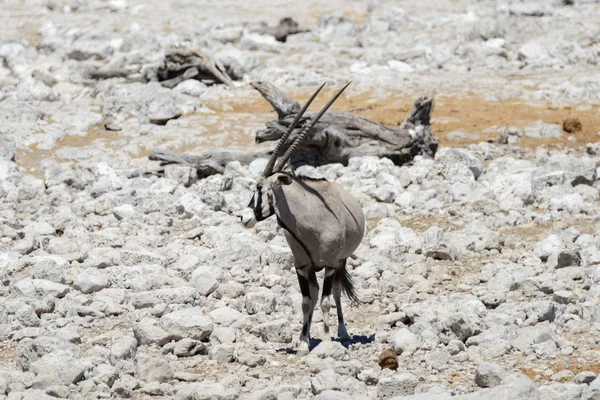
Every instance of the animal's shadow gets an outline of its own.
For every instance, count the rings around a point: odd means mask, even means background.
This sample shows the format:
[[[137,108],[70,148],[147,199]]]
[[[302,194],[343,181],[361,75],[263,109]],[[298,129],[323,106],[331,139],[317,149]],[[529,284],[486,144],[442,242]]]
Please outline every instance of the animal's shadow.
[[[375,334],[369,336],[363,335],[353,335],[350,339],[332,338],[332,341],[338,342],[342,344],[346,348],[354,344],[367,344],[374,343],[375,339]],[[323,340],[316,338],[311,338],[309,345],[309,351],[311,351],[320,344]],[[277,352],[289,354],[297,354],[297,350],[290,347],[286,348],[282,348],[277,350]]]

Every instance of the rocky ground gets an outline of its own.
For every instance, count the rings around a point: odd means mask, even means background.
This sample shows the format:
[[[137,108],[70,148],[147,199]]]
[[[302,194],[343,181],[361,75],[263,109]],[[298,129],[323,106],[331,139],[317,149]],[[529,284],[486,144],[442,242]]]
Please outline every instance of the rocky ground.
[[[227,1],[28,0],[2,2],[0,17],[0,381],[0,399],[96,398],[217,399],[368,399],[600,399],[600,235],[598,177],[600,118],[600,2],[592,0],[541,2],[471,1],[333,1],[329,2]],[[255,160],[249,167],[232,162],[223,173],[198,181],[189,166],[168,166],[162,175],[147,156],[153,148],[193,152],[213,147],[253,146],[253,133],[275,115],[248,82],[267,79],[301,100],[325,79],[337,85],[350,79],[355,82],[335,107],[391,124],[400,123],[416,97],[435,88],[438,104],[432,124],[442,143],[435,159],[416,158],[409,166],[394,166],[388,159],[362,158],[303,172],[341,182],[361,203],[368,220],[368,233],[349,266],[359,290],[360,304],[343,303],[352,343],[322,342],[321,310],[315,312],[313,351],[303,358],[290,351],[301,330],[301,296],[284,236],[273,219],[244,231],[238,217],[266,160]],[[146,78],[173,46],[202,50],[228,65],[236,80],[233,88],[188,80],[169,90]],[[305,31],[278,42],[272,33],[280,18],[292,16]],[[380,369],[377,356],[389,348],[399,356],[398,370]],[[119,77],[102,79],[98,71],[126,71]]]

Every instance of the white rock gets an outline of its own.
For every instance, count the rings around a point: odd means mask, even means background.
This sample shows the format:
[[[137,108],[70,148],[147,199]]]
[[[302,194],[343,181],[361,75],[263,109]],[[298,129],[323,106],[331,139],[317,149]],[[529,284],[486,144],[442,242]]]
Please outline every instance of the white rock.
[[[180,93],[196,97],[200,96],[207,90],[207,86],[203,83],[197,80],[193,79],[187,79],[177,85],[173,90]]]
[[[112,345],[110,352],[111,360],[114,364],[115,363],[120,360],[135,359],[137,351],[138,342],[135,337],[129,336],[125,336],[117,341]]]
[[[248,314],[255,314],[260,312],[264,312],[266,314],[270,314],[275,311],[276,299],[275,294],[270,291],[262,290],[263,291],[250,292],[246,294],[245,304]]]
[[[200,310],[196,308],[185,308],[162,316],[161,323],[166,331],[170,333],[174,339],[190,338],[198,340],[204,340],[211,334],[213,327],[210,317],[204,316]]]
[[[147,345],[156,344],[162,346],[167,343],[171,340],[171,335],[167,332],[161,328],[157,326],[147,322],[140,322],[135,325],[133,329],[134,335],[138,343],[142,345]]]
[[[349,355],[348,351],[343,345],[338,342],[330,341],[331,342],[323,341],[311,351],[310,355],[311,357],[326,358],[330,357],[336,360],[343,360],[348,359]]]
[[[562,136],[562,126],[555,124],[547,124],[540,120],[535,123],[524,128],[524,134],[529,137],[538,139],[543,138],[558,138]]]
[[[45,355],[33,363],[31,367],[36,376],[33,387],[37,389],[42,389],[52,385],[68,385],[76,383],[84,379],[84,375],[86,371],[92,367],[89,363],[77,358],[71,352],[59,350]]]
[[[400,374],[395,374],[388,378],[384,378],[380,379],[377,385],[377,399],[388,399],[397,396],[405,396],[414,394],[418,381],[417,377],[410,373],[402,373]]]
[[[83,293],[90,293],[98,291],[103,289],[109,287],[110,283],[109,281],[108,274],[104,271],[93,268],[88,268],[78,275],[74,283],[74,287],[79,290]]]
[[[475,373],[475,382],[479,387],[486,388],[491,388],[499,385],[504,378],[505,378],[507,374],[505,370],[497,364],[491,363],[483,363],[478,366]]]
[[[218,281],[211,276],[207,275],[201,275],[199,274],[192,277],[191,284],[197,289],[199,294],[203,296],[207,296],[214,292],[219,286]]]
[[[208,314],[212,321],[221,326],[225,327],[234,326],[240,321],[244,319],[244,315],[238,311],[230,307],[222,307],[215,309]]]
[[[402,354],[410,355],[420,348],[419,337],[406,328],[402,328],[395,333],[392,340],[392,348],[397,355]]]

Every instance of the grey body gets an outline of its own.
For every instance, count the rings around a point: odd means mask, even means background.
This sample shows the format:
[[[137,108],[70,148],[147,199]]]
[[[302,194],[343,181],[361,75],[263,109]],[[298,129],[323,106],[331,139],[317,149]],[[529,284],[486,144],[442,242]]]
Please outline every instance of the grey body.
[[[358,247],[364,234],[364,217],[360,204],[337,183],[323,180],[315,180],[294,177],[291,184],[279,186],[273,191],[275,202],[275,211],[280,223],[285,230],[285,236],[293,254],[296,268],[310,267],[317,271],[323,268],[337,268],[339,263],[353,254]]]
[[[341,296],[343,290],[353,301],[357,299],[351,277],[346,268],[346,260],[358,247],[363,237],[365,228],[364,216],[359,203],[338,184],[334,182],[298,177],[282,171],[291,156],[308,133],[349,84],[348,82],[327,104],[289,147],[275,167],[275,163],[284,143],[310,104],[325,84],[320,87],[309,99],[278,143],[261,177],[257,180],[256,188],[247,212],[242,217],[242,224],[250,229],[257,222],[276,214],[278,223],[285,231],[286,238],[294,256],[296,271],[302,294],[303,326],[297,350],[304,352],[310,351],[310,328],[314,309],[318,301],[319,287],[315,273],[325,268],[321,303],[325,335],[323,340],[330,340],[329,327],[330,295],[333,294],[337,309],[338,323],[338,335],[345,339],[349,338],[343,319]]]
[[[344,322],[341,301],[341,294],[344,290],[352,300],[356,300],[353,284],[346,267],[346,259],[352,255],[359,245],[364,235],[365,227],[364,215],[360,204],[337,183],[324,180],[314,180],[280,172],[259,179],[248,213],[242,219],[244,225],[248,227],[275,214],[279,225],[284,229],[286,238],[294,256],[295,266],[303,298],[302,306],[304,318],[302,331],[297,349],[306,353],[310,347],[310,330],[313,312],[318,300],[319,285],[315,273],[325,268],[321,303],[325,335],[322,340],[330,340],[329,327],[330,295],[333,294],[338,316],[338,336],[343,339],[349,338]]]

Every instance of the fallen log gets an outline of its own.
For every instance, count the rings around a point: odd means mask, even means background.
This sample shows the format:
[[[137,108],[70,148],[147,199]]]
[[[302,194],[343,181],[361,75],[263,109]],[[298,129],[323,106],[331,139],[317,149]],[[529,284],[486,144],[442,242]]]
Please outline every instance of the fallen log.
[[[157,80],[165,87],[172,88],[185,79],[209,80],[218,83],[222,83],[232,87],[233,83],[225,68],[221,62],[207,54],[200,51],[177,49],[167,53],[162,63],[156,71]]]
[[[304,164],[319,165],[338,162],[346,165],[350,157],[371,155],[390,158],[396,165],[402,165],[419,154],[433,157],[437,149],[438,139],[434,137],[430,123],[434,102],[433,95],[428,95],[417,100],[410,114],[399,127],[388,126],[372,120],[337,110],[329,110],[314,127],[292,157],[291,164],[296,167]],[[278,113],[278,120],[266,122],[266,128],[256,133],[257,143],[274,140],[279,140],[292,122],[296,114],[300,109],[300,105],[271,84],[263,82],[255,82],[251,85],[259,91]],[[287,140],[287,145],[293,142],[308,121],[315,116],[316,112],[307,112]]]
[[[159,161],[161,166],[172,164],[180,164],[194,167],[197,171],[200,179],[219,173],[223,173],[227,164],[233,161],[238,161],[242,164],[247,165],[255,159],[260,158],[267,158],[271,155],[268,151],[257,149],[246,151],[241,151],[216,149],[205,153],[196,155],[189,155],[181,153],[171,152],[158,150],[154,150],[149,157],[150,160]]]
[[[430,122],[435,100],[431,94],[417,99],[410,113],[400,126],[396,127],[382,124],[372,120],[337,110],[329,110],[314,127],[289,161],[294,168],[304,165],[318,166],[330,163],[338,163],[347,164],[349,158],[359,156],[374,156],[390,158],[397,166],[411,161],[416,155],[434,156],[438,146],[438,139],[434,137]],[[227,163],[236,160],[243,164],[248,164],[256,158],[269,158],[269,152],[262,150],[234,151],[219,149],[198,155],[189,155],[155,150],[150,156],[151,160],[161,161],[161,165],[175,163],[189,165],[196,168],[200,178],[217,173],[222,173]],[[256,143],[279,140],[301,108],[299,104],[273,85],[265,82],[253,82],[252,86],[269,102],[278,115],[278,119],[266,123],[266,127],[256,133]],[[282,151],[292,143],[305,126],[317,113],[306,112],[286,142]]]
[[[259,33],[264,34],[270,35],[274,36],[277,41],[282,42],[286,42],[288,36],[300,33],[307,32],[307,30],[300,29],[298,23],[290,17],[285,17],[287,18],[282,18],[277,26],[267,26],[260,30],[259,29]]]

